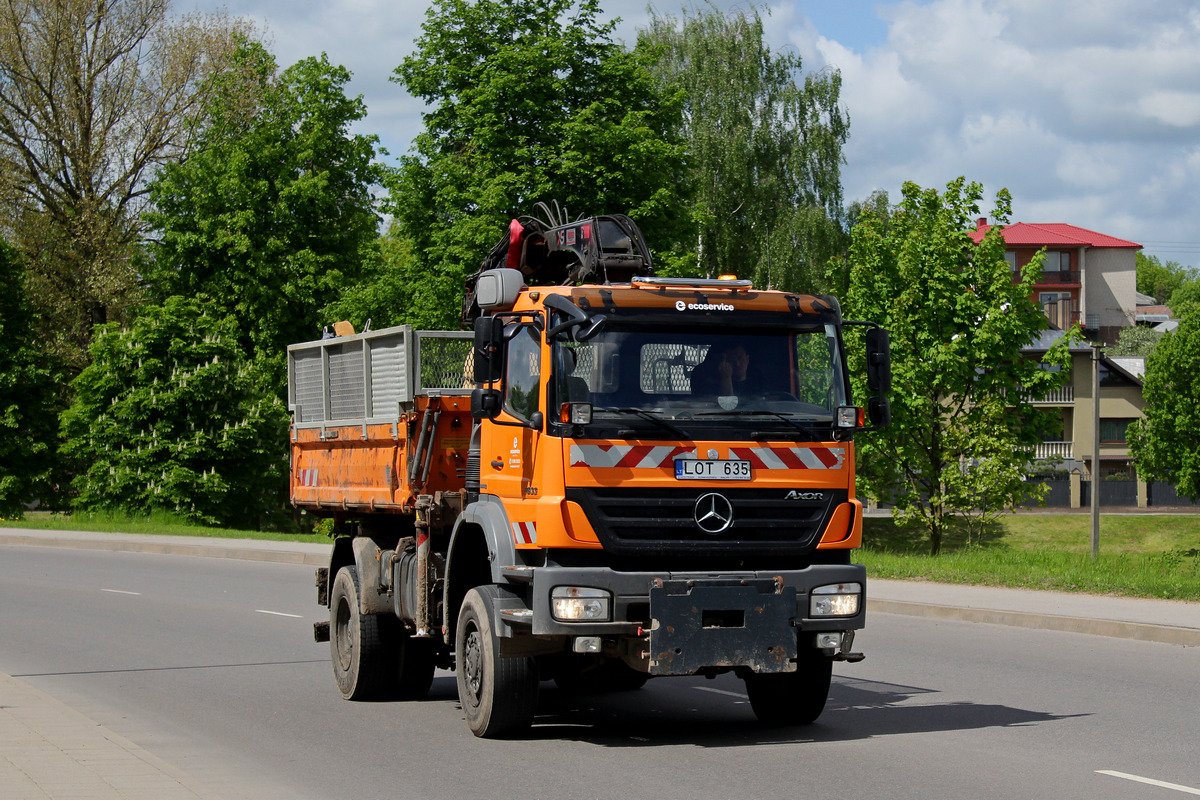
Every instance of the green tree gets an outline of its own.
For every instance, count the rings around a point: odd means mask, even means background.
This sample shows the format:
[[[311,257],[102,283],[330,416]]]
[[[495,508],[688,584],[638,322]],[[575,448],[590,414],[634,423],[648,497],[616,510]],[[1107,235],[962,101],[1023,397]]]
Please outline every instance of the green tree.
[[[1116,344],[1106,349],[1106,354],[1114,356],[1127,356],[1148,358],[1162,338],[1162,334],[1149,327],[1140,326],[1122,328],[1119,332]]]
[[[83,509],[107,509],[134,515],[162,509],[205,524],[260,526],[282,512],[289,415],[238,344],[238,324],[207,298],[170,297],[161,305],[146,306],[127,329],[112,323],[98,327],[91,348],[92,363],[74,380],[75,402],[62,416],[63,454],[77,465],[74,505]]]
[[[1022,357],[1021,349],[1033,343],[1047,325],[1031,296],[1041,272],[1040,258],[1024,268],[1016,284],[1004,259],[1005,245],[999,231],[1012,206],[1007,190],[998,193],[993,217],[999,221],[977,246],[968,234],[979,214],[982,186],[959,177],[941,193],[906,182],[901,203],[886,220],[867,207],[852,232],[850,288],[846,298],[847,316],[875,321],[890,329],[893,358],[892,426],[879,433],[863,437],[857,449],[862,485],[869,495],[894,503],[897,517],[917,521],[927,532],[932,553],[939,553],[947,530],[971,516],[987,518],[1040,493],[1025,484],[1025,472],[1046,421],[1026,400],[1063,385],[1069,363],[1066,337],[1049,348],[1041,363]]]
[[[51,473],[56,436],[55,390],[54,377],[34,347],[33,313],[24,290],[24,270],[16,253],[0,239],[0,286],[6,287],[0,294],[0,518],[19,518],[23,510],[22,503],[38,499],[38,493],[47,491]]]
[[[361,332],[368,322],[376,329],[402,324],[412,317],[414,288],[422,283],[422,275],[417,271],[411,243],[400,231],[394,220],[379,239],[365,268],[363,278],[345,289],[341,296],[323,311],[323,318],[331,321],[348,320]]]
[[[358,279],[377,237],[377,217],[372,189],[382,177],[382,168],[371,162],[376,154],[376,137],[349,133],[350,125],[366,116],[362,97],[348,98],[343,91],[351,73],[324,58],[306,58],[276,76],[274,59],[258,44],[247,42],[236,54],[237,69],[214,80],[207,126],[200,136],[201,147],[183,161],[165,166],[151,188],[155,210],[146,217],[160,233],[147,274],[155,298],[203,293],[224,299],[239,321],[243,343],[252,354],[272,360],[276,379],[281,379],[285,345],[320,335],[321,310]]]
[[[1173,291],[1170,300],[1171,312],[1175,318],[1194,317],[1200,315],[1200,279],[1187,281]]]
[[[801,57],[793,53],[773,53],[764,41],[764,21],[758,9],[725,13],[712,7],[686,12],[682,19],[654,14],[648,28],[639,34],[639,47],[653,55],[655,77],[666,92],[681,88],[686,96],[679,130],[687,146],[690,184],[695,188],[697,233],[691,272],[711,276],[730,273],[785,289],[810,291],[824,284],[824,270],[830,257],[844,252],[847,241],[840,225],[842,148],[849,134],[849,118],[840,105],[841,75],[835,70],[803,75]]]
[[[225,67],[236,32],[248,33],[249,27],[224,15],[192,15],[170,20],[167,0],[5,0],[0,5],[0,205],[0,232],[26,256],[31,296],[38,307],[43,346],[77,369],[83,364],[92,325],[120,317],[126,307],[138,301],[138,276],[131,253],[145,231],[138,216],[144,203],[147,179],[157,168],[189,151],[195,121],[203,107],[198,90],[205,77]]]
[[[638,221],[655,253],[671,250],[681,235],[682,150],[670,135],[678,108],[658,95],[642,55],[628,52],[610,40],[613,23],[600,24],[598,0],[436,0],[429,8],[416,48],[395,70],[395,79],[431,107],[424,117],[425,127],[402,162],[390,192],[391,209],[413,249],[414,270],[425,278],[413,287],[407,320],[425,327],[457,325],[464,276],[473,272],[506,228],[509,219],[531,213],[536,202],[557,200],[574,214],[624,213]]]
[[[1174,261],[1168,261],[1164,264],[1157,256],[1148,256],[1139,252],[1136,256],[1136,281],[1137,291],[1152,296],[1160,303],[1170,305],[1176,291],[1188,283],[1195,283],[1200,277],[1194,268],[1186,267]]]
[[[1164,336],[1147,361],[1143,389],[1146,405],[1143,418],[1131,424],[1128,435],[1130,450],[1140,475],[1147,481],[1159,480],[1173,484],[1179,493],[1196,501],[1200,500],[1200,405],[1195,401],[1200,394],[1200,316],[1193,314],[1184,318],[1177,330]]]

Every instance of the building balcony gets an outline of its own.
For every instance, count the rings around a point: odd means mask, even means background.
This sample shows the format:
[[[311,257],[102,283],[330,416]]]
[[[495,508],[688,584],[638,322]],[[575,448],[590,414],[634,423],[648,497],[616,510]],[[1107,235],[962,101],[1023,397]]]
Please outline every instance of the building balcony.
[[[1040,396],[1034,396],[1027,390],[1022,387],[1017,390],[1016,394],[1022,401],[1035,405],[1069,406],[1074,404],[1074,391],[1072,385],[1068,384],[1059,389],[1045,393]]]
[[[1048,442],[1043,442],[1035,447],[1035,458],[1040,461],[1061,461],[1073,459],[1073,441],[1052,441]]]
[[[1076,270],[1071,271],[1044,272],[1036,285],[1075,286],[1081,286],[1080,272]]]
[[[1035,285],[1040,287],[1051,286],[1081,287],[1081,273],[1077,270],[1071,270],[1067,271],[1044,271]],[[1013,271],[1013,283],[1019,283],[1021,276],[1019,271]]]

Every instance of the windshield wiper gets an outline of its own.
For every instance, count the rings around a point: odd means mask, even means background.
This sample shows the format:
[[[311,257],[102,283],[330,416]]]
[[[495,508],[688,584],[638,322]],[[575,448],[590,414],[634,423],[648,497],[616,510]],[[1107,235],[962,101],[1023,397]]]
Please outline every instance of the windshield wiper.
[[[659,425],[662,428],[678,438],[686,440],[692,438],[686,432],[664,419],[656,416],[640,408],[626,407],[601,407],[593,410],[609,413],[630,414]]]
[[[737,416],[766,415],[785,422],[797,431],[803,434],[808,441],[818,442],[824,440],[812,432],[810,428],[801,425],[789,416],[778,412],[766,410],[731,410],[723,411],[700,412],[695,416]],[[753,431],[749,437],[755,439],[763,436],[763,432]]]

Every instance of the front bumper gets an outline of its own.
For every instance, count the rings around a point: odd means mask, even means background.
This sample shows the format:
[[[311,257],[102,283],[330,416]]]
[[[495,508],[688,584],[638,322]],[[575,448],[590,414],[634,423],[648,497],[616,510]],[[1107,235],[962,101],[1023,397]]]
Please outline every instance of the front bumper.
[[[687,675],[709,668],[747,667],[755,672],[787,672],[796,670],[797,651],[817,633],[856,630],[865,627],[865,597],[860,597],[857,613],[852,616],[813,618],[808,615],[811,590],[829,584],[857,582],[865,588],[865,567],[853,565],[814,565],[804,569],[781,571],[691,572],[671,573],[618,571],[602,567],[545,566],[531,569],[530,607],[511,598],[498,616],[506,625],[501,635],[557,638],[587,636],[615,641],[637,639],[643,643],[651,675]],[[592,587],[612,592],[612,622],[560,622],[551,615],[551,591],[558,586]]]

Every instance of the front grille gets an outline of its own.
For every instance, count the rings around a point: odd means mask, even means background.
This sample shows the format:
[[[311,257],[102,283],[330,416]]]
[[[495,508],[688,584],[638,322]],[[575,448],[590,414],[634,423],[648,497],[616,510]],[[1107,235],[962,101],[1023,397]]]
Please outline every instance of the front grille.
[[[568,488],[565,496],[583,507],[605,549],[613,555],[713,554],[776,555],[806,555],[814,549],[836,506],[848,499],[846,490],[823,490],[821,500],[788,500],[788,489],[699,488],[634,489],[614,488]],[[703,496],[715,492],[726,498],[732,511],[732,522],[726,529],[715,533],[706,532],[696,523],[696,502]]]

